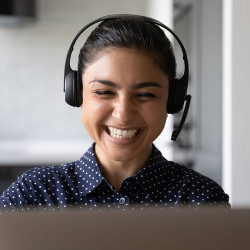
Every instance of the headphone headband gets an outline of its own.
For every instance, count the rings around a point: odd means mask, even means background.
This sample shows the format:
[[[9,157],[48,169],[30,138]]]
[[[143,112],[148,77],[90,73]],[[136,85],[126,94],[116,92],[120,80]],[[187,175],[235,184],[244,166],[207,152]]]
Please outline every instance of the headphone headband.
[[[119,14],[115,15],[110,15],[104,16],[94,20],[83,27],[75,36],[69,48],[66,59],[64,75],[64,80],[66,76],[66,75],[71,72],[73,71],[70,66],[70,62],[72,51],[73,53],[74,46],[77,40],[82,33],[91,26],[99,22],[115,19],[136,19],[145,21],[160,26],[168,31],[172,34],[177,41],[181,48],[183,54],[184,66],[184,71],[183,75],[180,80],[182,79],[187,82],[188,82],[189,74],[189,67],[186,50],[185,49],[181,41],[177,35],[168,27],[159,21],[149,17],[139,15],[123,14]],[[65,91],[65,82],[64,84],[64,93]]]

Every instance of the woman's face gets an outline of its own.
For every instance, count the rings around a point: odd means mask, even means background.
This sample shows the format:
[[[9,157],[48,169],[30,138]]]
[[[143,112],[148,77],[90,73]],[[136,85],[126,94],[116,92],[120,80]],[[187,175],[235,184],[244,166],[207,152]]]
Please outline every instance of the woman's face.
[[[151,152],[152,143],[160,134],[164,128],[167,116],[166,108],[168,96],[168,79],[166,74],[155,64],[147,53],[141,50],[131,49],[109,48],[95,61],[88,66],[83,75],[83,94],[82,121],[87,131],[96,143],[95,151],[100,162],[104,158],[114,161],[127,161],[148,158]]]

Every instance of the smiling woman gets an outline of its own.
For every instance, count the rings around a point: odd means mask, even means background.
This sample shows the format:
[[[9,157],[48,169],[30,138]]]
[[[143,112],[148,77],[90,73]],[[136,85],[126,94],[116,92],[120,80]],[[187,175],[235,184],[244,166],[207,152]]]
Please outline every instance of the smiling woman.
[[[179,112],[180,108],[173,107],[172,102],[185,95],[187,84],[181,88],[176,85],[175,72],[175,60],[171,43],[160,28],[150,19],[143,17],[124,15],[105,19],[91,34],[82,48],[79,55],[78,71],[66,74],[66,83],[73,76],[72,82],[75,86],[71,92],[76,100],[72,105],[81,107],[82,122],[86,130],[93,140],[93,144],[80,160],[60,166],[48,166],[34,169],[25,173],[2,194],[0,201],[2,207],[16,208],[44,206],[56,206],[60,208],[77,205],[81,207],[99,207],[104,205],[121,208],[137,206],[160,205],[168,207],[178,206],[209,206],[213,205],[224,206],[229,206],[228,197],[218,184],[194,171],[167,160],[160,153],[153,143],[163,130],[169,113]]]
[[[102,167],[111,176],[110,183],[118,190],[121,185],[123,180],[139,171],[151,154],[152,148],[152,142],[159,136],[163,129],[166,121],[167,115],[166,109],[168,96],[168,77],[154,62],[145,51],[135,49],[111,48],[104,52],[101,57],[88,66],[82,76],[83,86],[83,95],[82,118],[83,123],[86,129],[96,143],[95,150],[96,156]],[[120,174],[124,168],[123,175]]]

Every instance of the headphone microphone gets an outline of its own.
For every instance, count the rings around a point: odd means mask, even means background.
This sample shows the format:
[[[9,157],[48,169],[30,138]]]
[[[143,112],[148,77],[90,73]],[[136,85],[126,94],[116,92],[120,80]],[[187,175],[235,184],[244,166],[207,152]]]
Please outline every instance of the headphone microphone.
[[[147,17],[138,15],[122,14],[116,15],[110,15],[106,16],[96,19],[85,26],[77,33],[72,42],[68,51],[65,64],[64,77],[64,83],[65,101],[71,106],[76,107],[80,107],[82,104],[82,97],[81,93],[82,89],[82,82],[78,80],[78,74],[76,70],[72,70],[70,66],[70,59],[76,42],[79,37],[86,29],[95,24],[106,20],[119,19],[137,19],[157,25],[163,28],[173,35],[177,41],[182,51],[184,64],[184,71],[183,76],[179,79],[175,79],[171,85],[169,90],[169,94],[167,106],[167,114],[173,114],[177,113],[182,110],[185,102],[186,103],[181,120],[177,128],[172,132],[171,140],[175,141],[179,135],[182,129],[186,119],[189,110],[191,99],[191,95],[187,95],[187,91],[189,76],[189,66],[186,51],[181,41],[175,33],[168,27],[162,23],[154,19]]]

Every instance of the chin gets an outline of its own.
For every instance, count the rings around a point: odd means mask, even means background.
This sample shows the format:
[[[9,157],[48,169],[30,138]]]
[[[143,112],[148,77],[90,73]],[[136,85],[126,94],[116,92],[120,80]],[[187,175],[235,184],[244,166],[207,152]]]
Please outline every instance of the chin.
[[[111,151],[113,152],[107,152],[107,156],[114,161],[118,161],[122,162],[120,161],[126,162],[124,161],[129,161],[134,158],[136,158],[137,154],[134,153],[136,152],[129,150],[114,150],[117,152]]]

